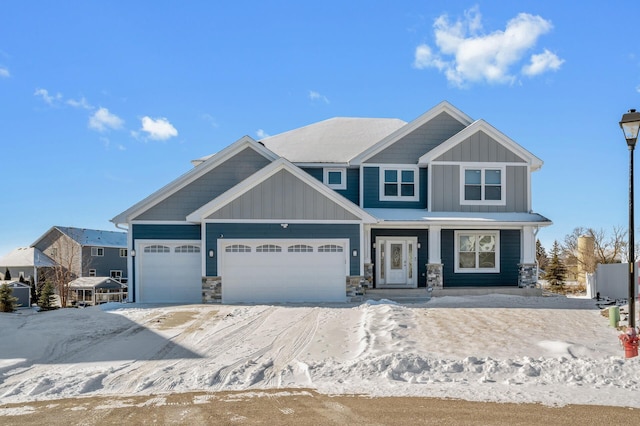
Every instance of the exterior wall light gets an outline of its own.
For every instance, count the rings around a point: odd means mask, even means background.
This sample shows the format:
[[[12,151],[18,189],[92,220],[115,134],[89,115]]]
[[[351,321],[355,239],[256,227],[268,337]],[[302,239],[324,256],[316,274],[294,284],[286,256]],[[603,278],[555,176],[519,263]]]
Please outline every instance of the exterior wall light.
[[[209,254],[208,252],[210,258],[212,258],[216,255],[215,254],[214,250],[209,250]]]

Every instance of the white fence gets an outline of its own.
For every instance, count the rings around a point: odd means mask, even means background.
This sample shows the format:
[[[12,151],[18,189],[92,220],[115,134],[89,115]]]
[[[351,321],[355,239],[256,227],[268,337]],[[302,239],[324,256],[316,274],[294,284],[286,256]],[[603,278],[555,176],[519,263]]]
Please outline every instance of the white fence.
[[[595,274],[587,274],[586,279],[586,288],[588,297],[595,298],[599,294],[601,298],[607,297],[611,299],[627,299],[629,295],[629,263],[620,263],[618,264],[598,264]],[[635,288],[635,295],[638,296],[638,263],[636,263],[634,278]]]

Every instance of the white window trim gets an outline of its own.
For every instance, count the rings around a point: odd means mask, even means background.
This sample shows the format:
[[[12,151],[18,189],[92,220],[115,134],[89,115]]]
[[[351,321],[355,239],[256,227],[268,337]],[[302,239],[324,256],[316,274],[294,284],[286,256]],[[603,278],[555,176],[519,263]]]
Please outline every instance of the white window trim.
[[[419,169],[417,166],[405,165],[395,165],[391,166],[379,166],[379,197],[380,201],[419,201],[420,186],[419,183]],[[398,172],[398,193],[401,194],[401,171],[412,171],[414,174],[414,196],[404,196],[400,195],[394,196],[385,196],[384,191],[385,181],[384,177],[387,170],[394,170]]]
[[[96,257],[103,257],[104,255],[104,248],[102,247],[91,247],[91,256]]]
[[[460,166],[460,205],[477,205],[500,206],[506,206],[506,166],[503,164],[479,163],[477,164],[468,164]],[[485,186],[484,179],[485,175],[484,170],[501,170],[501,200],[484,200]],[[481,200],[465,200],[465,170],[481,170]]]
[[[117,279],[119,279],[118,280],[122,278],[122,270],[110,270],[110,278]],[[114,274],[115,273],[117,274]]]
[[[96,269],[89,269],[89,276],[91,277],[95,277],[96,275]]]
[[[323,168],[323,181],[329,188],[339,190],[343,190],[347,189],[346,178],[346,168]],[[339,172],[341,177],[341,184],[329,184],[329,172]]]
[[[491,231],[487,230],[485,231],[455,231],[454,234],[454,258],[454,273],[500,273],[500,231]],[[459,237],[462,235],[490,235],[494,236],[496,245],[495,254],[495,268],[459,268]]]
[[[120,250],[119,248],[119,256],[122,257],[126,258],[128,255],[128,249],[124,248],[125,249],[121,248]]]

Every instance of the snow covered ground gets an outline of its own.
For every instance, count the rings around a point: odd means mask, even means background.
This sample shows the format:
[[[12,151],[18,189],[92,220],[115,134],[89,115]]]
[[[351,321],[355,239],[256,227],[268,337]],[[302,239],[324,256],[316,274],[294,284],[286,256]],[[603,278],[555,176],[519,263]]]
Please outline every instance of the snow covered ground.
[[[138,395],[192,391],[249,390],[276,388],[312,388],[327,394],[366,394],[374,396],[428,396],[504,402],[539,402],[550,405],[591,404],[640,407],[640,358],[626,360],[615,331],[589,298],[490,296],[434,298],[425,304],[401,305],[388,301],[319,306],[285,305],[173,305],[110,304],[84,309],[69,309],[38,313],[30,309],[0,316],[0,404],[83,396]]]

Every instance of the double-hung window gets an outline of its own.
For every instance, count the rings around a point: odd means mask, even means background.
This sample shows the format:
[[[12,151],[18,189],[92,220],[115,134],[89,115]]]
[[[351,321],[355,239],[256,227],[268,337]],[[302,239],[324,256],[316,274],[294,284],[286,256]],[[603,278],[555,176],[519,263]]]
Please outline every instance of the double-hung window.
[[[385,201],[419,201],[419,192],[418,167],[380,167],[380,200]]]
[[[457,231],[455,234],[455,273],[487,273],[500,272],[499,231]]]
[[[461,167],[461,181],[462,185],[461,192],[461,205],[506,205],[504,176],[505,178],[505,168],[501,166],[497,167],[475,167]]]

